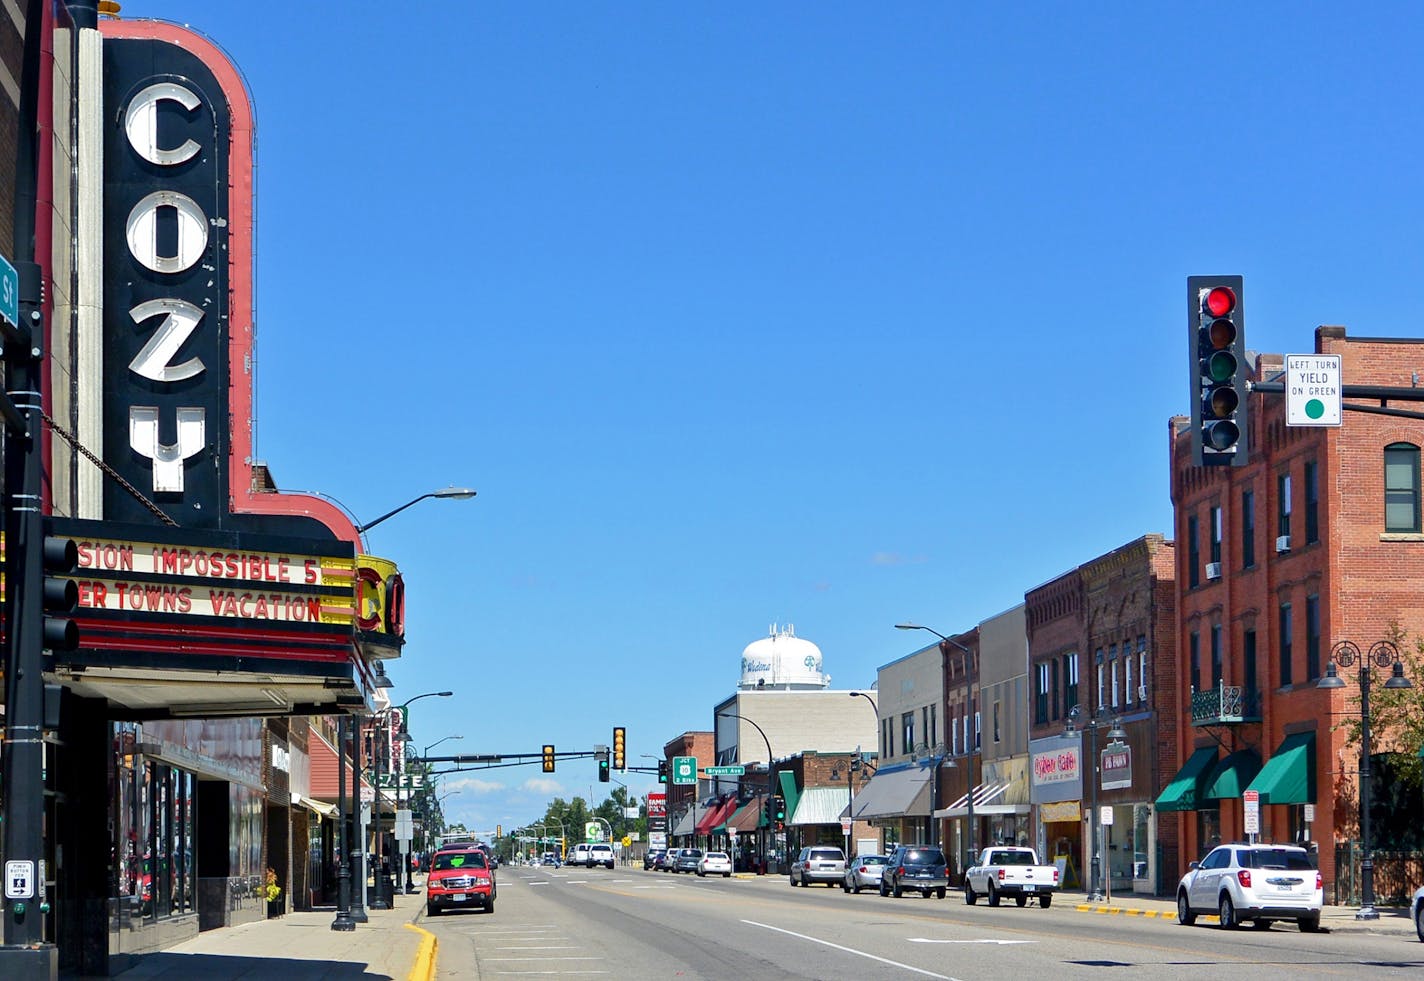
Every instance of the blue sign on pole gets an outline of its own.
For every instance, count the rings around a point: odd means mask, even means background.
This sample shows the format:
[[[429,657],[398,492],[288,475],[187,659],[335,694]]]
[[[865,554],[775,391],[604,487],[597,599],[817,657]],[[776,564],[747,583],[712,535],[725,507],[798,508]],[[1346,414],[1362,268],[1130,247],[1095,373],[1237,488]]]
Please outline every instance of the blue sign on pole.
[[[7,321],[13,326],[18,327],[19,313],[19,283],[17,269],[7,260],[0,255],[0,317]]]

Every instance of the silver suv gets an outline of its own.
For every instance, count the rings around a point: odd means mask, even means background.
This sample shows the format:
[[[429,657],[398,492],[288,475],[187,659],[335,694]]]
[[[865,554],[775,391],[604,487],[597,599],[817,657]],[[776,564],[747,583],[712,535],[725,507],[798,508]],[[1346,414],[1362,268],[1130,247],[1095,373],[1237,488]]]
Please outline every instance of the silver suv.
[[[1267,927],[1271,921],[1294,920],[1302,932],[1318,931],[1323,900],[1322,878],[1306,848],[1294,845],[1232,843],[1216,847],[1200,862],[1192,862],[1177,889],[1178,921],[1190,926],[1200,913],[1217,913],[1222,929],[1232,929],[1248,920],[1258,927]]]
[[[841,848],[830,846],[813,846],[803,848],[790,869],[789,878],[791,886],[806,886],[813,882],[823,883],[829,886],[842,885],[846,869],[844,853]]]

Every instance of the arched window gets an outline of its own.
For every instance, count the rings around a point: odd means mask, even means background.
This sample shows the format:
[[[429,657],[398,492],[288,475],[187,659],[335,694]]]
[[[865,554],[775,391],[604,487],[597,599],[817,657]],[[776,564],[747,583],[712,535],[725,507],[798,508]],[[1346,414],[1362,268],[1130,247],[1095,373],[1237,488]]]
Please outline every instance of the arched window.
[[[1420,450],[1418,446],[1407,443],[1393,443],[1384,448],[1385,494],[1385,532],[1421,532],[1420,483]]]

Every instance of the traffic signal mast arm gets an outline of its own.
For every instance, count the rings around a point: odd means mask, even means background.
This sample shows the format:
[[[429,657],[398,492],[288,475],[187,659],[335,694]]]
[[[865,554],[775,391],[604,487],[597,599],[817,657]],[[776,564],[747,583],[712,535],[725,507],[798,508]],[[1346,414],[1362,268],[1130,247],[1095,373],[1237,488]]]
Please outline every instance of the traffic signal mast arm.
[[[1424,402],[1424,388],[1414,388],[1360,385],[1341,385],[1341,398],[1376,399],[1381,405],[1361,405],[1342,402],[1341,409],[1346,410],[1418,419],[1424,419],[1424,412],[1391,408],[1386,403],[1390,401]],[[1285,382],[1255,382],[1250,384],[1250,391],[1267,395],[1283,395],[1285,391]]]

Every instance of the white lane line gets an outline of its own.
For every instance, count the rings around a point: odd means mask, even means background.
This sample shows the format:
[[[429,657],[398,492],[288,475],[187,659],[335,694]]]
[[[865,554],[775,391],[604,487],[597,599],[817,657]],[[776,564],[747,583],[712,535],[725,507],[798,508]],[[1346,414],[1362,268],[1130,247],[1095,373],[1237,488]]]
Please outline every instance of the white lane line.
[[[544,881],[534,881],[529,883],[532,886],[545,886],[551,883]]]
[[[1011,945],[1038,943],[1038,941],[1028,940],[1011,940],[983,938],[979,939],[965,940],[918,938],[907,938],[907,942],[929,944],[978,944]]]
[[[558,950],[579,949],[578,947],[570,945],[571,946],[509,946],[495,948],[499,950],[509,951],[530,950]]]
[[[606,958],[595,956],[564,956],[550,957],[482,957],[481,961],[535,961],[539,962],[556,961],[600,961]]]
[[[504,971],[494,972],[499,976],[584,976],[605,975],[609,973],[605,971],[579,971],[557,970],[548,970],[544,971]]]
[[[918,968],[909,965],[845,947],[835,943],[759,922],[743,919],[743,923],[791,936],[865,958],[943,981],[961,981],[959,979]]]

